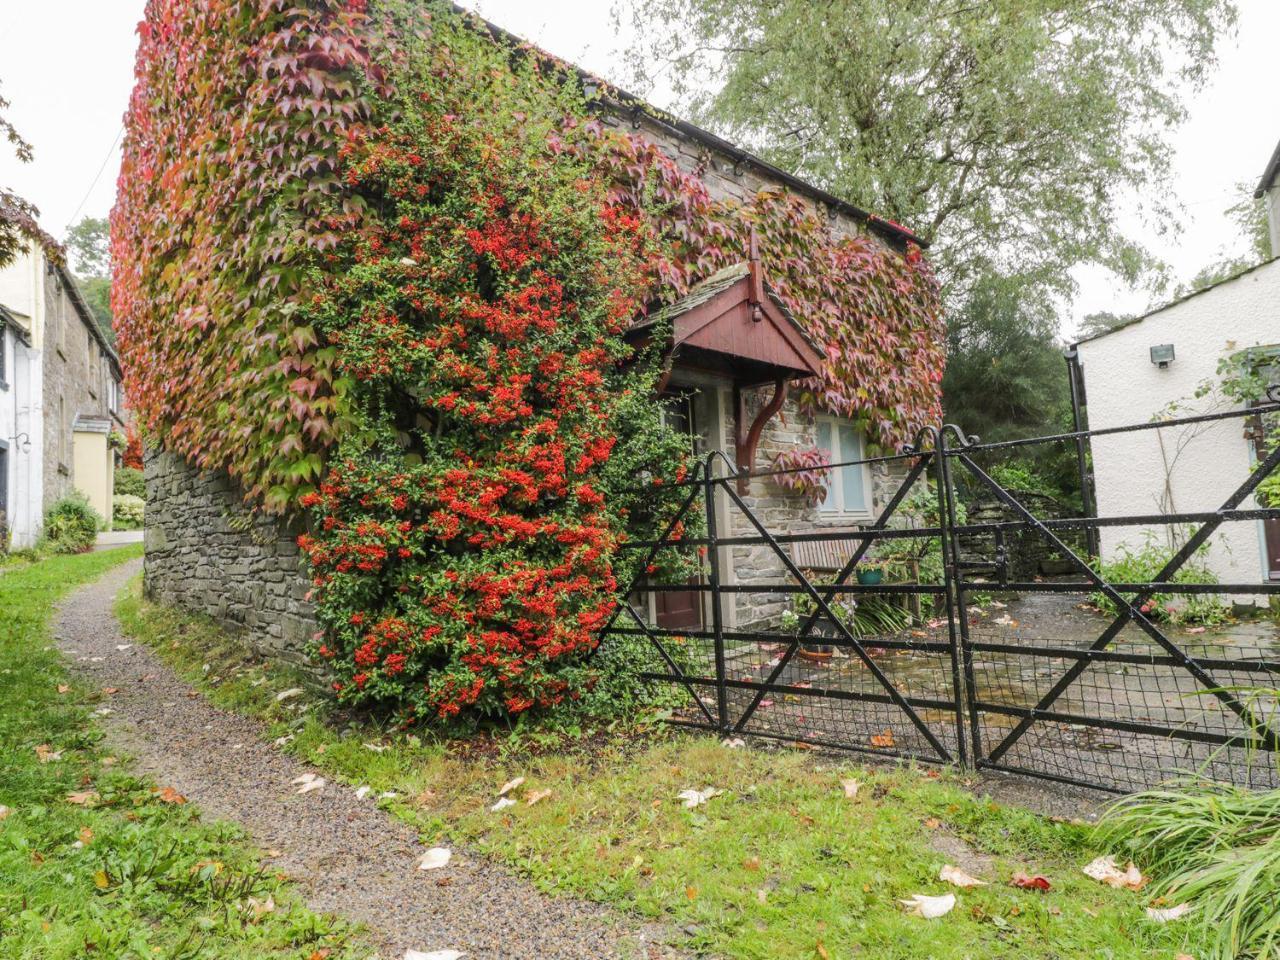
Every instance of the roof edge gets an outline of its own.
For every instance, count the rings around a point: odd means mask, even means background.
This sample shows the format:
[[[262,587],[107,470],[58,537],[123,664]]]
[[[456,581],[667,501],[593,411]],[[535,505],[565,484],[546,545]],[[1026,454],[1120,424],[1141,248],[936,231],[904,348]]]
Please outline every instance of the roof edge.
[[[1259,199],[1273,186],[1277,176],[1280,172],[1280,141],[1276,146],[1253,195],[1255,199]]]
[[[821,204],[861,222],[884,239],[904,245],[908,242],[926,250],[931,244],[907,228],[891,220],[881,217],[769,163],[761,158],[707,130],[675,116],[608,82],[579,66],[540,48],[480,15],[451,2],[452,8],[463,17],[478,24],[496,40],[514,47],[534,47],[575,75],[585,88],[594,87],[598,94],[619,106],[637,111],[649,121],[699,142],[728,156],[737,167],[750,167]]]
[[[1073,349],[1082,344],[1098,340],[1138,324],[1158,314],[1255,272],[1280,260],[1280,255],[1278,255],[1200,289],[1176,298],[1152,310],[1123,322],[1108,330],[1072,342],[1068,345]]]

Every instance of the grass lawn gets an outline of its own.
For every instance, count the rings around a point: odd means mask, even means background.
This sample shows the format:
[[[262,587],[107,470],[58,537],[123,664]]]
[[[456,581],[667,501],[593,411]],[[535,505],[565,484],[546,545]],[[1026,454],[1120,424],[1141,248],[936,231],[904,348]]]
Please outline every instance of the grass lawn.
[[[51,646],[50,623],[56,601],[65,593],[142,552],[140,546],[53,559],[11,569],[0,576],[0,957],[36,960],[142,958],[244,960],[267,958],[369,957],[345,925],[307,911],[231,825],[203,823],[193,804],[130,773],[126,762],[107,755],[91,712],[103,696],[71,680],[57,651]]]
[[[633,729],[558,741],[545,733],[445,742],[384,731],[329,711],[322,694],[277,703],[274,693],[304,681],[291,668],[255,662],[210,623],[141,601],[134,589],[121,598],[117,609],[128,631],[157,650],[220,704],[268,719],[271,737],[292,737],[285,747],[353,786],[397,793],[383,804],[420,830],[426,843],[446,836],[512,865],[547,891],[569,892],[662,920],[688,936],[689,947],[732,958],[955,958],[1174,958],[1197,955],[1199,933],[1185,922],[1160,925],[1146,918],[1144,894],[1113,890],[1083,876],[1080,867],[1095,856],[1093,829],[999,806],[964,789],[957,775],[904,768],[868,770],[853,762],[794,750],[731,749],[707,738],[676,736],[657,727],[639,737]],[[908,915],[897,902],[914,894],[957,894],[957,905],[946,917],[930,920]],[[961,891],[937,879],[945,863],[954,863],[991,884]],[[1015,871],[1046,875],[1053,887],[1047,894],[1009,885]],[[723,792],[692,810],[675,797],[682,789],[707,787]],[[494,812],[500,784],[519,775],[527,779],[510,794],[518,802]],[[852,777],[861,783],[855,797],[847,798],[841,782]]]

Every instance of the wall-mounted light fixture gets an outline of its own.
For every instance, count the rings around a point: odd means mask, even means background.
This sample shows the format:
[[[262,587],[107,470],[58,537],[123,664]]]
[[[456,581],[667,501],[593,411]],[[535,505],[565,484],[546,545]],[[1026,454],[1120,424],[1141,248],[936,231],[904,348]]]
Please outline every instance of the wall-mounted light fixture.
[[[31,443],[29,435],[23,431],[6,439],[14,441],[24,455],[29,453],[31,448]]]
[[[1152,363],[1156,365],[1161,369],[1167,369],[1175,358],[1175,350],[1173,344],[1159,344],[1150,347],[1150,358]]]

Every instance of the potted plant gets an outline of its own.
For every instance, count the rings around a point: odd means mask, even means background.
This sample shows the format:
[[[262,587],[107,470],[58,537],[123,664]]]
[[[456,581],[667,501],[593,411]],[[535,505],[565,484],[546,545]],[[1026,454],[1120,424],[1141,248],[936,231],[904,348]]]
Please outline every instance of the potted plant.
[[[856,570],[857,582],[862,585],[869,586],[880,584],[884,579],[886,571],[889,566],[889,561],[876,557],[867,557],[859,561]]]

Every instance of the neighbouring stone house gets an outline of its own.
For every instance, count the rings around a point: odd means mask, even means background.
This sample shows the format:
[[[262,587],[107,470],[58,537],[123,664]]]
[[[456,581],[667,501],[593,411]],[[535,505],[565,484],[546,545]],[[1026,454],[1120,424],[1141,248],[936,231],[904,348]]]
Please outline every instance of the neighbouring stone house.
[[[688,432],[699,455],[718,450],[741,468],[764,472],[782,452],[817,447],[828,451],[832,462],[859,460],[868,454],[868,439],[852,419],[803,413],[787,384],[813,375],[824,358],[770,291],[757,260],[705,279],[667,312],[688,322],[683,329],[677,321],[663,393],[672,421]],[[147,457],[146,590],[151,597],[208,613],[229,626],[242,629],[259,648],[297,658],[315,626],[296,540],[301,528],[248,510],[241,490],[221,472],[200,472],[172,453],[151,450]],[[747,201],[763,190],[778,187],[804,199],[834,233],[869,236],[901,256],[916,239],[910,232],[774,167],[733,144],[611,88],[596,101],[601,121],[637,134],[700,179],[713,197]],[[862,464],[834,470],[827,499],[815,505],[764,476],[743,483],[743,498],[775,531],[797,532],[870,523],[894,491],[896,471],[883,465]],[[786,577],[782,564],[764,547],[725,547],[720,560],[728,584],[770,583]],[[662,626],[686,627],[708,622],[707,597],[694,592],[648,595],[649,615]],[[744,594],[727,614],[727,628],[775,619],[791,601],[786,593],[772,595]],[[745,517],[722,501],[718,527],[727,535],[754,534]]]
[[[0,510],[6,517],[12,547],[32,546],[39,535],[44,510],[73,490],[81,491],[104,520],[110,521],[117,453],[113,445],[127,427],[120,361],[80,294],[70,273],[34,246],[0,272],[0,326],[3,330],[3,345],[0,349]]]

